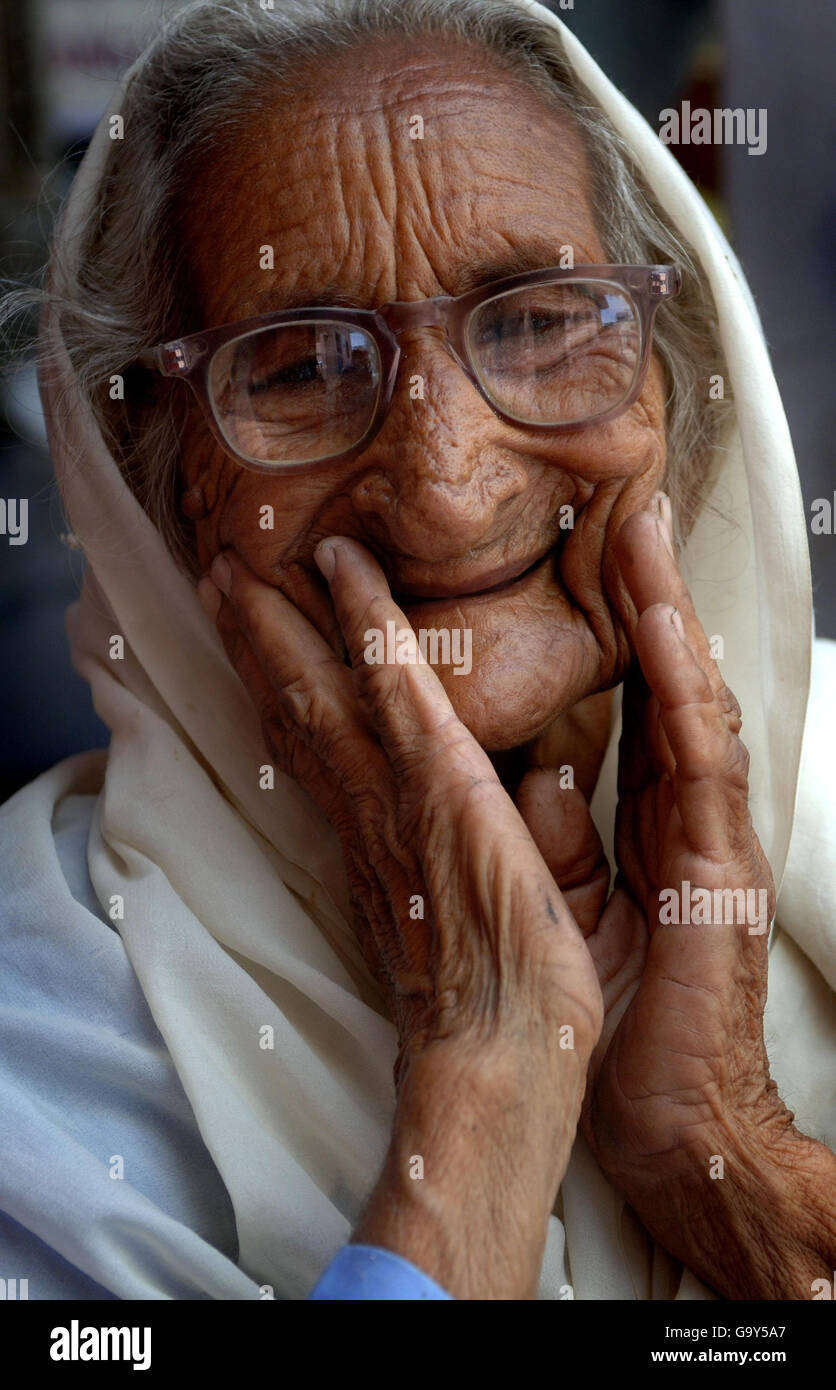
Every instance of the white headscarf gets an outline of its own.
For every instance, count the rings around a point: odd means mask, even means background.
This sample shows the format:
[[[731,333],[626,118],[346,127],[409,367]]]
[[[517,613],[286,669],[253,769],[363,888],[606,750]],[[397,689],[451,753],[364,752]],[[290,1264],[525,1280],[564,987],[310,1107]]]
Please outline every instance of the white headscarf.
[[[347,1237],[383,1161],[393,1113],[395,1036],[350,930],[345,878],[335,835],[297,785],[277,774],[272,792],[259,789],[259,768],[268,761],[257,717],[187,579],[142,511],[104,443],[89,406],[80,396],[55,319],[43,323],[50,365],[41,380],[54,466],[88,566],[81,601],[69,612],[74,659],[113,735],[87,853],[95,893],[106,910],[118,894],[124,901],[124,920],[116,923],[151,1010],[173,1058],[205,1141],[232,1199],[240,1242],[239,1267],[198,1238],[187,1247],[162,1253],[210,1297],[258,1298],[258,1285],[270,1285],[279,1297],[303,1297]],[[811,603],[804,514],[787,426],[755,310],[739,267],[709,211],[671,154],[565,27],[539,4],[518,3],[555,30],[575,71],[624,136],[672,225],[689,238],[714,291],[731,380],[738,430],[725,453],[714,501],[734,527],[718,527],[716,512],[706,511],[688,544],[685,566],[706,632],[724,636],[726,677],[744,709],[746,740],[752,753],[753,817],[778,881],[789,845],[811,658]],[[550,1227],[540,1297],[561,1298],[706,1296],[700,1285],[651,1243],[578,1140]],[[119,109],[121,91],[101,122],[74,182],[62,234],[70,251],[110,150],[108,116]],[[774,961],[787,979],[789,1020],[773,1016],[770,1035],[774,1053],[800,1058],[804,957]],[[119,1226],[91,1237],[88,1271],[121,1295]],[[613,741],[595,801],[602,828],[613,818],[615,745]],[[824,901],[816,925],[807,926],[820,969],[833,969],[833,932],[822,926]],[[167,1296],[155,1288],[151,1257],[144,1278],[147,1297]],[[110,637],[121,634],[124,660],[110,659]]]

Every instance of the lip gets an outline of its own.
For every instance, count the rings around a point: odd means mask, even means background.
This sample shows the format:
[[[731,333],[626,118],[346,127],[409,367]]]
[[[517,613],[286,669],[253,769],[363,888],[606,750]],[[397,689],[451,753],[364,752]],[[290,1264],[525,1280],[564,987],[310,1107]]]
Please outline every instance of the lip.
[[[533,559],[529,557],[486,572],[470,581],[465,586],[431,585],[419,592],[410,586],[392,587],[392,596],[400,607],[431,602],[436,603],[454,600],[479,598],[494,595],[509,589],[525,579],[551,556],[555,546],[550,545],[546,551],[538,553]]]

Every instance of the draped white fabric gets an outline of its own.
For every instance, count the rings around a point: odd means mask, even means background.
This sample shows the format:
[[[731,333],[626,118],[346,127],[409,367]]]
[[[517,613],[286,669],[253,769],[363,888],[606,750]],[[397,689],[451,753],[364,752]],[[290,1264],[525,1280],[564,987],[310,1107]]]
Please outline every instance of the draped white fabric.
[[[336,838],[300,789],[277,773],[274,791],[260,790],[259,769],[266,760],[258,719],[189,583],[124,483],[73,380],[55,321],[43,322],[54,364],[41,378],[52,453],[73,529],[89,565],[81,599],[69,616],[73,654],[113,735],[87,854],[92,882],[105,909],[117,893],[125,900],[120,934],[233,1204],[240,1241],[239,1266],[174,1225],[153,1233],[159,1265],[210,1298],[255,1298],[266,1283],[281,1297],[303,1297],[351,1229],[382,1162],[392,1116],[395,1036],[348,926],[346,887]],[[736,432],[727,444],[714,497],[690,541],[684,563],[705,628],[724,637],[726,678],[741,702],[752,761],[752,812],[777,879],[783,874],[792,826],[811,652],[811,604],[805,521],[791,443],[755,309],[737,263],[711,215],[667,148],[554,15],[520,1],[554,29],[577,72],[623,134],[671,221],[695,246],[717,301],[736,410]],[[772,946],[768,1036],[777,1078],[802,1127],[818,1135],[836,1134],[836,1097],[826,1064],[834,1033],[822,976],[836,981],[836,941],[827,887],[835,882],[833,736],[815,701],[797,826]],[[540,1297],[631,1298],[712,1296],[652,1243],[578,1140],[551,1223]],[[80,1235],[72,1257],[124,1297],[124,1268],[137,1265],[136,1236],[118,1221]],[[68,249],[110,147],[105,117],[76,177],[64,234]],[[610,837],[615,801],[613,741],[593,808],[603,833]],[[79,761],[52,785],[56,798],[99,776],[99,762]],[[145,1254],[143,1297],[172,1297],[171,1286]],[[42,786],[22,795],[47,829],[52,808]],[[820,668],[833,689],[833,648],[823,647]],[[125,660],[110,660],[110,637],[125,637]],[[60,868],[40,861],[40,881]]]

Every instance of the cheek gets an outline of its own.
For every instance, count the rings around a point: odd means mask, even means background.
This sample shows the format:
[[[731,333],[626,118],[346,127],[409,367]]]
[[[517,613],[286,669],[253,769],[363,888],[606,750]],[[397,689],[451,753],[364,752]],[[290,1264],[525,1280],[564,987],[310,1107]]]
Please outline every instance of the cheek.
[[[346,529],[333,515],[339,510],[339,494],[335,495],[333,481],[314,475],[277,478],[253,472],[231,462],[224,465],[228,472],[228,484],[221,488],[215,513],[207,520],[203,543],[208,555],[207,565],[222,548],[233,548],[255,574],[284,593],[342,659],[344,655],[344,644],[325,583],[311,562],[312,552],[327,530],[338,533]],[[335,519],[329,528],[323,528],[322,520],[325,515]]]
[[[209,513],[198,529],[201,547],[211,558],[225,547],[232,547],[259,576],[275,584],[286,568],[298,560],[302,552],[308,557],[317,542],[309,539],[317,516],[330,494],[319,478],[308,476],[280,478],[248,470],[222,454],[218,465],[204,487]]]
[[[543,443],[535,435],[527,442],[526,453],[529,457],[546,460],[590,485],[609,484],[627,486],[647,476],[657,479],[663,475],[666,457],[664,397],[661,376],[654,373],[638,401],[624,414],[612,421],[563,435],[543,436]]]
[[[232,546],[257,574],[274,583],[285,560],[298,546],[300,536],[304,537],[329,491],[329,480],[314,476],[279,478],[243,467],[220,447],[208,427],[196,402],[192,402],[181,435],[181,488],[199,488],[205,515],[195,522],[195,536],[200,567],[205,570],[221,549]]]
[[[623,597],[610,558],[617,534],[629,515],[646,507],[663,482],[667,459],[664,400],[664,382],[661,368],[654,361],[641,397],[626,414],[607,424],[590,428],[579,440],[570,466],[582,482],[580,493],[586,497],[579,521],[564,549],[562,571],[565,584],[574,597],[583,600],[583,607],[599,612],[610,598],[617,597],[616,614],[624,615]]]
[[[274,581],[286,563],[290,563],[300,535],[306,533],[316,509],[316,497],[312,495],[311,480],[305,477],[280,479],[238,469],[234,483],[222,503],[217,521],[218,538],[221,545],[233,547],[258,575]]]

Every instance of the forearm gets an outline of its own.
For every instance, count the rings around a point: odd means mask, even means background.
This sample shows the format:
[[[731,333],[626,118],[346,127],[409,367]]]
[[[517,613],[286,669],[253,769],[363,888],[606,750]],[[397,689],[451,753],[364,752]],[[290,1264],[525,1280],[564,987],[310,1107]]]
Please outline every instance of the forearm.
[[[545,1242],[548,1219],[574,1138],[579,1104],[578,1076],[568,1074],[576,1062],[570,1061],[556,1100],[553,1075],[538,1081],[534,1071],[502,1061],[452,1063],[429,1052],[410,1067],[401,1087],[392,1138],[382,1175],[352,1240],[389,1249],[410,1260],[458,1299],[523,1299],[535,1296]]]

